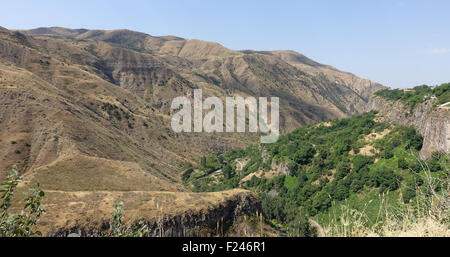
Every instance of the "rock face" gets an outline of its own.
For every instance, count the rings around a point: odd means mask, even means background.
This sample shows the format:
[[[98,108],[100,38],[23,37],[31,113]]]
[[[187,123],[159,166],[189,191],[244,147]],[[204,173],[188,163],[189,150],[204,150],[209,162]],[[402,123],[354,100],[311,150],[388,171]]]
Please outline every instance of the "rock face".
[[[191,209],[179,210],[178,213],[174,213],[160,217],[154,214],[150,215],[142,214],[142,219],[149,229],[149,233],[144,236],[153,237],[174,237],[203,236],[222,236],[232,232],[231,227],[238,218],[245,216],[252,216],[261,213],[261,204],[258,198],[254,194],[241,190],[242,191],[230,192],[231,196],[227,197],[216,206],[212,207],[203,206],[198,209]],[[76,234],[82,237],[94,237],[101,236],[103,231],[107,230],[110,225],[109,217],[101,220],[88,220],[72,225],[64,225],[55,229],[50,230],[45,234],[50,237],[65,237]],[[124,217],[125,222],[130,221],[135,222],[133,217]],[[176,203],[171,204],[176,206]]]
[[[415,107],[412,109],[405,107],[402,103],[398,101],[394,103],[385,100],[379,97],[374,97],[369,103],[368,108],[371,110],[376,110],[383,114],[387,118],[393,122],[400,125],[409,125],[414,127],[424,138],[423,148],[420,153],[420,157],[426,159],[431,157],[432,152],[438,151],[448,153],[450,152],[450,109],[443,109],[434,107],[433,101],[428,101]]]
[[[287,176],[291,175],[290,174],[290,166],[288,164],[278,163],[274,160],[272,162],[271,168],[279,173],[283,174]]]

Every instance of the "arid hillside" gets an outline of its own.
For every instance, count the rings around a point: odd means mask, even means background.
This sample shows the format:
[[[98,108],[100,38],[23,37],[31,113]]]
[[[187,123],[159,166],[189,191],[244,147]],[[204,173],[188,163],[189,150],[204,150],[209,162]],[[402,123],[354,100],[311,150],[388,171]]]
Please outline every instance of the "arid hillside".
[[[127,191],[186,191],[181,182],[181,175],[187,165],[206,153],[240,148],[257,139],[256,135],[240,134],[176,134],[170,129],[171,101],[178,96],[193,96],[193,89],[202,88],[205,96],[279,96],[282,132],[290,131],[300,125],[314,123],[328,119],[345,117],[362,111],[374,92],[384,87],[378,84],[315,62],[296,52],[286,51],[258,52],[254,51],[234,51],[212,42],[184,39],[172,36],[156,37],[141,33],[125,30],[108,31],[58,28],[42,28],[26,31],[11,31],[0,27],[0,140],[0,177],[16,163],[24,178],[24,185],[39,182],[44,189],[54,192]]]
[[[49,37],[69,41],[84,53],[78,57],[80,64],[94,67],[96,72],[113,83],[136,93],[159,109],[168,110],[167,98],[174,89],[161,88],[157,87],[175,83],[180,87],[175,91],[177,95],[196,86],[207,90],[210,95],[223,96],[232,95],[279,96],[281,99],[284,130],[288,130],[307,123],[317,122],[325,118],[345,116],[358,113],[359,109],[365,105],[373,92],[380,89],[381,85],[338,70],[330,66],[320,64],[298,53],[291,51],[258,52],[254,51],[234,51],[226,48],[217,43],[198,40],[188,40],[171,36],[155,37],[142,33],[125,30],[102,31],[71,30],[60,28],[42,28],[24,32],[42,39]]]
[[[3,171],[15,163],[20,162],[19,168],[26,172],[44,168],[52,177],[52,171],[58,173],[61,168],[77,166],[81,163],[101,163],[98,168],[93,164],[83,170],[96,170],[102,189],[117,187],[104,182],[102,171],[112,168],[116,176],[128,169],[154,176],[151,180],[176,184],[179,180],[179,171],[183,165],[205,153],[243,146],[251,137],[234,134],[207,135],[174,134],[169,127],[171,114],[170,105],[174,97],[185,95],[192,96],[194,88],[202,88],[205,95],[224,97],[230,95],[253,96],[278,96],[281,100],[281,119],[282,131],[288,131],[300,125],[318,122],[325,119],[342,117],[357,113],[367,102],[373,92],[383,86],[315,62],[300,54],[289,51],[257,52],[251,51],[233,51],[215,43],[196,40],[187,40],[171,36],[155,37],[142,33],[125,30],[104,31],[74,30],[59,28],[41,28],[28,31],[18,31],[0,30],[0,67],[1,103],[3,111],[0,115],[1,139],[7,147],[2,148],[0,169]],[[77,190],[96,188],[90,185],[80,188],[78,183],[66,183],[75,186]],[[141,190],[139,183],[125,183],[136,189]],[[154,182],[155,189],[172,189],[173,185],[158,187]],[[102,163],[108,159],[108,166]]]

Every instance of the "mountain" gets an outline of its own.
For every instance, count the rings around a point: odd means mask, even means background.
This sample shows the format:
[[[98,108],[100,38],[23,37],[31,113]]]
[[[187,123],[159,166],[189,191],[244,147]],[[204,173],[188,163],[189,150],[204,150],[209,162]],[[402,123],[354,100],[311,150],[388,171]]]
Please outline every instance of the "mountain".
[[[298,53],[290,51],[234,51],[212,42],[185,39],[173,36],[158,37],[127,30],[114,30],[110,31],[60,28],[41,28],[25,31],[11,31],[0,27],[0,104],[2,108],[0,115],[0,140],[4,146],[0,151],[0,175],[4,176],[13,164],[17,164],[24,178],[23,185],[39,182],[45,189],[61,195],[71,192],[107,191],[111,192],[136,191],[188,191],[182,184],[180,173],[206,153],[242,148],[256,139],[256,135],[242,134],[176,134],[170,129],[171,101],[178,96],[193,96],[193,89],[201,88],[206,96],[217,96],[221,98],[231,95],[252,96],[280,96],[281,130],[286,133],[301,125],[314,123],[333,118],[341,118],[362,112],[375,91],[385,87],[378,84],[318,63]]]
[[[258,96],[277,96],[286,97],[282,101],[282,113],[285,129],[290,130],[301,125],[332,117],[342,117],[357,113],[360,108],[365,105],[374,91],[381,89],[381,85],[315,62],[302,55],[292,51],[259,52],[255,51],[234,51],[226,48],[217,43],[198,40],[188,40],[172,36],[156,37],[141,33],[127,30],[100,31],[72,30],[60,28],[42,28],[25,32],[31,35],[69,40],[88,51],[94,58],[94,65],[85,58],[83,64],[96,67],[98,73],[110,79],[113,83],[142,95],[155,85],[175,76],[177,81],[185,79],[192,83],[180,82],[185,87],[196,86],[207,89],[217,95],[238,94]]]

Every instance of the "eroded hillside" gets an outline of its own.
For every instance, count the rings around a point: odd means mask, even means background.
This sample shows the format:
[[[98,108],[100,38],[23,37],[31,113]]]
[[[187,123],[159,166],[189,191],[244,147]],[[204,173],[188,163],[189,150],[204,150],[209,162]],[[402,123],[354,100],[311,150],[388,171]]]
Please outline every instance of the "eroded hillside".
[[[172,36],[158,37],[126,30],[103,31],[97,30],[75,30],[60,28],[43,28],[27,31],[10,31],[0,26],[0,140],[3,146],[0,150],[0,174],[2,178],[13,164],[17,165],[24,180],[21,186],[40,183],[44,190],[68,197],[75,192],[108,192],[120,196],[121,192],[188,191],[181,183],[181,174],[186,166],[196,162],[205,154],[244,147],[256,139],[256,135],[242,134],[176,134],[170,129],[171,101],[178,96],[193,96],[193,89],[202,88],[205,96],[280,96],[281,127],[284,133],[301,125],[314,123],[328,119],[345,117],[363,111],[373,92],[384,87],[375,83],[315,62],[300,54],[288,51],[263,52],[230,50],[216,43],[197,40],[188,40]],[[105,195],[99,194],[92,198],[83,198],[86,206],[97,206]],[[62,200],[56,197],[57,201],[49,202],[50,216],[58,214]],[[226,201],[218,196],[217,203]],[[67,222],[75,217],[68,215]],[[182,205],[188,209],[194,206]]]

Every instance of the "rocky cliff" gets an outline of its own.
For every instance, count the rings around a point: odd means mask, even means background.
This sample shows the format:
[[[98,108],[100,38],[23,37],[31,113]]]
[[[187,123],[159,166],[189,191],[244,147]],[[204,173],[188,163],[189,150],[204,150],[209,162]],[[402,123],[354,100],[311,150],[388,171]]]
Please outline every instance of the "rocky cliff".
[[[400,125],[409,125],[414,127],[424,138],[424,142],[423,147],[420,153],[421,158],[427,159],[431,157],[432,152],[437,151],[449,153],[450,151],[450,109],[440,108],[436,107],[433,101],[427,101],[422,104],[416,106],[412,109],[404,106],[401,102],[391,102],[378,97],[373,97],[368,105],[368,110],[375,110],[380,112],[387,118],[393,122]]]
[[[85,237],[101,236],[110,226],[114,203],[113,199],[119,199],[124,202],[124,224],[132,224],[138,222],[137,217],[148,226],[149,232],[144,236],[156,237],[160,236],[167,237],[202,236],[221,236],[232,232],[232,227],[239,218],[246,216],[254,216],[261,212],[261,204],[258,198],[254,194],[244,190],[232,190],[215,193],[180,193],[156,192],[135,192],[119,193],[103,192],[65,193],[64,199],[70,198],[70,202],[64,203],[55,200],[61,197],[60,192],[50,192],[48,197],[52,202],[47,204],[49,211],[49,215],[45,215],[41,223],[44,234],[51,237],[65,237],[72,233]]]

